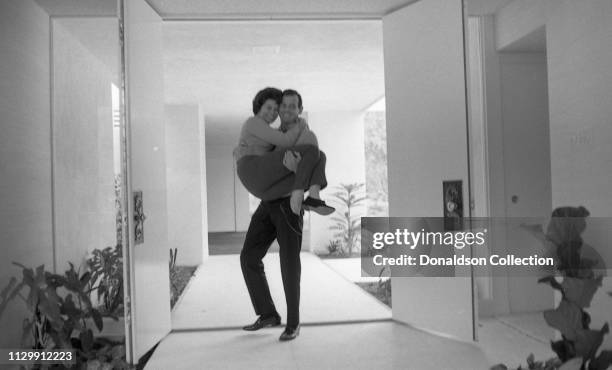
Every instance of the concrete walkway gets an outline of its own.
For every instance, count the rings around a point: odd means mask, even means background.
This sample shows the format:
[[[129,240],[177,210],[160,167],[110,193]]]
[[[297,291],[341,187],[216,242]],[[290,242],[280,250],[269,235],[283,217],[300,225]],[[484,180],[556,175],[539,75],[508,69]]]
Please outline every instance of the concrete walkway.
[[[146,369],[160,370],[165,369],[179,370],[210,369],[288,370],[325,369],[344,370],[371,369],[426,370],[485,370],[490,367],[482,352],[473,344],[454,341],[431,335],[394,322],[371,323],[302,326],[299,337],[289,342],[278,342],[282,328],[268,328],[253,333],[240,330],[224,330],[172,333],[163,340],[147,364]]]
[[[432,335],[391,320],[391,310],[312,254],[306,252],[301,255],[302,263],[301,331],[298,339],[288,342],[279,342],[278,338],[284,327],[269,328],[254,332],[245,332],[239,328],[255,319],[242,276],[237,255],[211,256],[207,262],[200,266],[172,313],[173,331],[159,345],[147,364],[146,369],[371,369],[487,369],[489,364],[483,352],[474,344],[457,341]],[[271,291],[279,312],[285,318],[285,305],[277,253],[268,253],[264,260]]]
[[[240,328],[256,319],[241,272],[239,255],[213,255],[198,268],[172,313],[172,330],[190,329]],[[300,323],[327,323],[384,320],[391,319],[391,309],[336,272],[312,253],[302,251],[301,256],[302,270],[300,308]],[[273,299],[282,318],[286,319],[286,307],[282,283],[278,253],[268,253],[264,259],[265,269]]]

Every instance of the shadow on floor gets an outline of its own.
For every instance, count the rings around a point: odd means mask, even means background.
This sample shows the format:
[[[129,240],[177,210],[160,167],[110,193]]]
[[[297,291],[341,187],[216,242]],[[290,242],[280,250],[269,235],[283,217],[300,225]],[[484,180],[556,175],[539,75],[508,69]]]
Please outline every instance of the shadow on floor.
[[[246,232],[212,232],[208,234],[209,255],[223,255],[240,254],[244,240],[245,240]],[[278,245],[275,241],[270,248],[268,252],[278,252]]]

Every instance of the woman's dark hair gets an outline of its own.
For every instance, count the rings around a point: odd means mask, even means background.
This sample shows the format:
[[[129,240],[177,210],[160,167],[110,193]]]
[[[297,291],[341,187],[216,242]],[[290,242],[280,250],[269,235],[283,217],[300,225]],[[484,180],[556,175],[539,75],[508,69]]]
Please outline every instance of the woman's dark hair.
[[[261,109],[261,108],[267,100],[274,100],[280,105],[282,101],[283,94],[281,90],[276,88],[270,87],[266,87],[257,93],[253,100],[253,112],[256,116]]]

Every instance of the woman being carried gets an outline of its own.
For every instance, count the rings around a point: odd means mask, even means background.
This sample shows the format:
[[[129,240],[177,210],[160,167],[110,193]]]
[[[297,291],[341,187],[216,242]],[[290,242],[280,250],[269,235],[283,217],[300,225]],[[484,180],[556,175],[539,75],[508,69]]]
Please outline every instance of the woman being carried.
[[[283,121],[281,126],[289,128],[285,133],[269,126],[277,118],[279,105],[284,99],[293,100],[293,91],[286,91],[284,97],[282,91],[274,88],[265,88],[257,93],[253,101],[253,115],[243,124],[238,145],[234,151],[234,156],[237,163],[237,173],[242,183],[249,192],[261,200],[267,201],[289,196],[292,211],[296,214],[300,214],[303,203],[304,208],[326,216],[335,210],[319,198],[319,191],[327,186],[325,174],[325,154],[318,149],[316,137],[302,118],[289,122]],[[294,172],[285,165],[285,158],[292,155],[301,157]],[[310,193],[307,199],[303,199],[305,189]],[[299,102],[301,113],[301,96]]]

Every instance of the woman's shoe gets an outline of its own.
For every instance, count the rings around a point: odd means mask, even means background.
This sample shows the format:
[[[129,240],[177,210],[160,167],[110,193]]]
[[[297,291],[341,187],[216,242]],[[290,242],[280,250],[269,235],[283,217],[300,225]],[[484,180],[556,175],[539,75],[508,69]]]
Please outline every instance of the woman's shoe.
[[[328,215],[334,212],[335,208],[328,205],[322,200],[320,199],[313,198],[309,196],[303,202],[303,208],[306,210],[312,211],[321,215]]]

